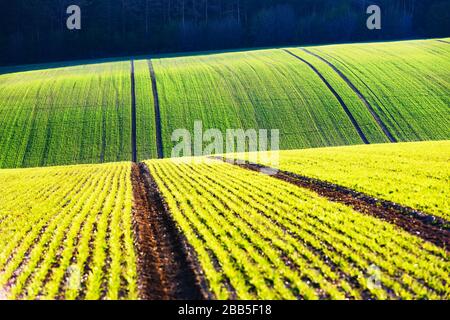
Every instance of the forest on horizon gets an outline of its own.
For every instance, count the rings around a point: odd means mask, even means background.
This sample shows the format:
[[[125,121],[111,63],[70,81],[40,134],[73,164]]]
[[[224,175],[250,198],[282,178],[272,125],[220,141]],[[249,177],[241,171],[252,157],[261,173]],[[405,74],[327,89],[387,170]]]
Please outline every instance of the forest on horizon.
[[[173,52],[196,51],[275,46],[386,40],[450,36],[450,0],[238,0],[16,0],[0,2],[0,65],[23,64],[74,59],[84,59],[131,55]],[[371,4],[379,5],[382,11],[382,30],[368,30],[366,9]],[[69,5],[78,5],[81,9],[82,30],[68,30],[66,26],[67,15],[66,10]]]

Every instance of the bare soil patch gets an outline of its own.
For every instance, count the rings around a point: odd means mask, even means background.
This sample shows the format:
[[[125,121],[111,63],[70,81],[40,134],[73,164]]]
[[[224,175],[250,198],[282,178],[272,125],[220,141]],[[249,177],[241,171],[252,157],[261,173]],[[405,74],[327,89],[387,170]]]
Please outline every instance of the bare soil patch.
[[[206,281],[194,251],[178,228],[173,220],[153,178],[145,164],[133,164],[132,171],[132,178],[134,197],[133,220],[138,252],[139,289],[143,299],[152,300],[198,300],[212,298],[212,294],[209,292]]]

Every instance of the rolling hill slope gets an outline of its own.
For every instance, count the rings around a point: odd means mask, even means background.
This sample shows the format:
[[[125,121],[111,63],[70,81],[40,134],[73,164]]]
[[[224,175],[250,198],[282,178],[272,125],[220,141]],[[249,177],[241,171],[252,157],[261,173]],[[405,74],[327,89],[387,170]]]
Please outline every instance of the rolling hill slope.
[[[155,118],[154,101],[151,78],[149,71],[148,61],[141,60],[135,62],[135,68],[136,100],[136,121],[137,139],[136,143],[137,147],[137,157],[140,159],[146,159],[157,158],[156,129]]]
[[[360,299],[437,299],[448,296],[447,274],[444,270],[449,267],[448,253],[398,228],[387,222],[361,213],[341,204],[329,201],[315,193],[263,174],[257,173],[215,160],[199,163],[186,158],[178,161],[167,160],[155,160],[146,162],[161,191],[175,220],[196,251],[212,291],[220,299]],[[373,268],[380,273],[380,285],[374,287],[367,278]]]
[[[105,162],[130,160],[131,150],[131,107],[130,66],[129,62],[95,64],[0,75],[0,167],[31,167],[64,164]]]
[[[159,93],[164,146],[167,154],[172,149],[171,134],[176,128],[189,128],[192,132],[194,120],[202,120],[205,129],[217,128],[224,132],[229,128],[280,129],[281,149],[287,149],[348,144],[361,144],[363,141],[336,98],[310,67],[284,52],[277,50],[262,51],[154,60]],[[367,126],[373,125],[370,118],[365,118],[362,125]],[[376,136],[372,141],[378,141]]]
[[[449,209],[450,109],[450,45],[441,40],[276,49],[194,55],[66,66],[58,65],[0,74],[0,276],[0,299],[193,299],[200,297],[211,299],[449,299],[450,295],[450,213]],[[270,164],[239,153],[213,158],[155,159],[171,156],[173,130],[192,129],[198,119],[205,129],[279,129],[282,149],[277,173],[260,172]],[[226,157],[246,159],[260,164],[227,161]],[[391,144],[398,141],[439,140]],[[19,168],[65,165],[45,168]]]
[[[437,140],[450,138],[450,45],[434,40],[427,41],[410,41],[398,43],[357,44],[319,47],[310,50],[335,66],[355,85],[371,104],[377,114],[387,126],[397,140],[402,141]]]
[[[450,139],[450,83],[450,47],[446,43],[435,40],[280,49],[205,54],[180,57],[168,57],[134,61],[134,73],[131,72],[131,61],[100,63],[59,67],[51,65],[46,69],[0,74],[0,168],[28,167],[132,160],[134,154],[138,160],[169,156],[174,145],[171,135],[175,129],[187,129],[192,133],[195,120],[203,121],[203,131],[214,127],[224,132],[228,129],[280,129],[280,149],[294,149],[385,142]]]
[[[326,198],[319,193],[285,180],[210,158],[197,158],[147,160],[138,166],[129,162],[44,168],[0,170],[0,299],[127,299],[167,297],[167,293],[181,289],[179,276],[189,276],[173,269],[173,256],[178,257],[177,263],[194,272],[194,285],[200,283],[213,299],[448,299],[450,292],[448,271],[450,264],[448,226],[443,229],[434,229],[431,221],[417,233],[411,229],[421,221],[406,215],[410,227],[398,225],[403,213],[397,213],[389,220],[382,219],[361,208],[344,203],[341,197]],[[375,195],[401,197],[399,203],[409,205],[420,204],[419,208],[448,218],[448,170],[445,166],[449,142],[423,142],[286,151],[282,153],[281,169],[335,182]],[[429,230],[438,230],[434,235],[436,242],[424,236]],[[367,163],[369,177],[362,174],[362,163]],[[392,194],[389,180],[399,189]],[[188,257],[179,254],[178,250],[189,252]],[[156,230],[165,224],[162,234]],[[165,246],[169,242],[180,246]]]
[[[450,220],[450,190],[448,186],[450,182],[450,168],[448,164],[450,153],[450,141],[433,141],[431,142],[422,142],[372,145],[368,146],[351,146],[313,149],[280,151],[278,169],[285,171],[325,181],[365,193],[369,195],[406,206]],[[231,157],[258,162],[264,165],[272,165],[262,158],[256,160],[253,155],[246,154],[244,155],[228,155]]]

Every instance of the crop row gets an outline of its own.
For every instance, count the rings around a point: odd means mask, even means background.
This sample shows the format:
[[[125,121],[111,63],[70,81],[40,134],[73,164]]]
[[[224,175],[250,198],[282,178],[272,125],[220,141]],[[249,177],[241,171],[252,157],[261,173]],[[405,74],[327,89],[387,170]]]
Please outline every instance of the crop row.
[[[88,165],[39,169],[4,170],[0,171],[2,201],[0,203],[0,293],[7,299],[100,299],[137,298],[137,283],[136,256],[133,243],[131,207],[132,203],[131,170],[129,162],[103,165]]]
[[[279,163],[275,165],[281,170],[330,182],[389,201],[394,202],[450,220],[450,191],[448,187],[450,182],[450,169],[448,163],[448,156],[450,152],[450,141],[438,141],[436,142],[420,142],[363,146],[355,146],[302,150],[280,151],[279,156]],[[271,165],[264,157],[259,157],[255,154],[229,156],[266,164]]]
[[[321,298],[342,299],[376,298],[380,299],[419,298],[444,299],[450,296],[449,277],[449,257],[447,252],[373,217],[362,215],[343,205],[330,202],[314,193],[273,178],[214,160],[197,163],[187,160],[146,161],[162,193],[175,220],[196,252],[212,291],[218,298],[265,299],[316,299]]]

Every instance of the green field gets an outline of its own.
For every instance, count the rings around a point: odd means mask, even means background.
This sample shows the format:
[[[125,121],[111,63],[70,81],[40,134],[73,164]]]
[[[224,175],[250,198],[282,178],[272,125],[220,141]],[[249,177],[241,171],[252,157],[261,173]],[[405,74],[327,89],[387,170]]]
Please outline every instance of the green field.
[[[398,43],[394,42],[386,43],[341,45],[310,48],[310,50],[331,62],[346,75],[371,103],[379,116],[399,141],[441,140],[449,138],[450,130],[450,98],[449,94],[450,86],[450,45],[430,39],[429,41],[413,41]]]
[[[280,151],[278,169],[285,171],[330,182],[386,200],[391,201],[450,220],[450,166],[450,141],[440,141],[436,142],[424,142],[342,147],[302,150]],[[247,154],[230,156],[229,157],[255,161],[269,165],[262,157]]]
[[[378,143],[389,142],[388,138],[384,133],[382,129],[370,113],[368,109],[346,82],[328,65],[325,62],[314,56],[309,54],[298,48],[292,48],[288,50],[300,58],[312,64],[339,94],[347,106],[370,143]]]
[[[434,140],[450,139],[449,89],[450,49],[447,44],[435,40],[419,41],[311,47],[308,50],[328,60],[346,76],[368,101],[373,109],[374,116],[356,93],[335,70],[318,58],[298,48],[287,49],[298,58],[281,49],[204,54],[180,57],[160,57],[152,59],[156,75],[157,91],[160,101],[162,148],[166,157],[170,156],[175,143],[171,138],[175,129],[186,129],[192,132],[195,120],[203,121],[203,129],[216,128],[224,133],[228,129],[280,129],[280,149],[293,149],[362,144],[365,137],[369,143],[381,143],[389,141],[379,122],[399,141]],[[132,160],[132,107],[131,60],[119,62],[109,62],[57,67],[56,65],[29,67],[30,71],[2,69],[5,73],[0,75],[0,168],[30,167]],[[156,119],[151,78],[147,60],[137,60],[135,64],[136,137],[137,159],[157,158]]]
[[[210,53],[130,59],[112,62],[96,61],[0,69],[0,299],[172,299],[187,300],[200,297],[223,299],[425,299],[446,300],[450,299],[450,187],[450,45],[434,40]],[[239,166],[206,157],[158,159],[162,152],[170,158],[174,144],[172,133],[180,128],[192,133],[195,121],[203,121],[203,132],[213,127],[225,135],[227,129],[280,129],[280,152],[271,153],[267,163],[264,153],[226,154],[228,158],[248,160],[282,170],[278,176],[256,171],[258,166]],[[328,183],[366,194],[361,196]],[[381,200],[396,202],[398,206],[386,206]]]
[[[0,192],[3,196],[0,205],[0,298],[15,299],[110,299],[127,298],[134,299],[138,297],[136,259],[133,238],[131,206],[132,208],[131,169],[129,162],[116,164],[90,165],[29,169],[0,170]]]
[[[204,129],[217,128],[224,132],[228,129],[242,128],[267,129],[280,129],[280,148],[285,149],[363,143],[353,126],[336,99],[313,71],[305,64],[284,52],[279,50],[269,50],[251,52],[233,53],[177,58],[158,59],[154,61],[160,96],[164,147],[169,155],[172,148],[171,135],[176,128],[186,128],[193,132],[193,124],[195,120],[202,120]],[[370,126],[371,119],[366,117],[363,124]]]
[[[446,251],[438,248],[381,220],[358,213],[343,205],[330,202],[314,193],[276,179],[214,160],[198,164],[187,159],[176,162],[169,160],[146,162],[168,204],[174,218],[196,251],[211,288],[218,298],[261,299],[316,299],[320,298],[343,299],[375,298],[380,299],[445,299],[449,297],[448,275],[449,261]],[[369,280],[375,271],[380,283],[375,285]]]
[[[130,66],[129,62],[95,64],[0,75],[0,167],[6,168],[17,167],[30,167],[82,163],[93,163],[130,160],[131,154],[131,107]]]
[[[137,155],[140,160],[157,158],[156,137],[154,103],[150,74],[148,64],[146,60],[135,61],[136,100],[136,113],[137,145]]]
[[[450,298],[449,276],[450,260],[448,249],[439,247],[386,221],[357,211],[343,204],[329,201],[316,193],[272,177],[209,158],[195,159],[149,160],[145,162],[178,228],[194,251],[209,291],[218,299],[444,299]],[[138,256],[143,253],[137,248],[131,175],[131,162],[113,164],[0,170],[0,282],[0,299],[137,299],[143,293],[139,291]],[[280,167],[285,170],[341,184],[351,188],[430,212],[448,219],[448,193],[450,145],[448,141],[339,147],[319,149],[285,151],[281,153]]]

